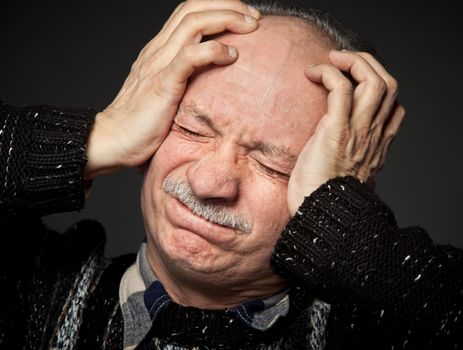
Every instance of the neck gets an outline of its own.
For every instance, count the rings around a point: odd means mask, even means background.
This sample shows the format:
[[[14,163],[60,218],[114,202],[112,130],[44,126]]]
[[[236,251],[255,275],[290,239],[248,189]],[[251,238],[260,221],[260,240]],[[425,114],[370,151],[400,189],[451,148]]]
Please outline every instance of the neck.
[[[167,292],[174,302],[183,306],[188,306],[203,309],[220,309],[233,308],[247,301],[255,299],[264,299],[274,295],[287,287],[287,282],[270,272],[267,276],[263,275],[248,281],[242,279],[234,283],[227,275],[226,278],[217,276],[215,278],[210,273],[206,277],[190,271],[184,271],[183,269],[167,268],[160,258],[147,251],[148,262],[156,277],[163,285]]]

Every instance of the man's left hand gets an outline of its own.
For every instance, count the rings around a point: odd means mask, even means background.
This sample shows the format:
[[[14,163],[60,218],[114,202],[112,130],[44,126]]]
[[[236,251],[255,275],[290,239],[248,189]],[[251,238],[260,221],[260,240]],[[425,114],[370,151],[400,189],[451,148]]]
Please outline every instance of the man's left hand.
[[[398,83],[372,55],[363,52],[333,51],[328,55],[331,63],[312,66],[305,71],[306,75],[312,82],[322,84],[328,90],[327,111],[320,121],[313,135],[308,141],[301,152],[291,174],[288,186],[288,205],[291,215],[295,214],[304,199],[320,186],[330,179],[341,176],[353,176],[363,181],[368,181],[380,170],[384,163],[389,145],[396,135],[405,115],[405,110],[397,101]],[[351,76],[356,83],[355,86],[343,72]]]

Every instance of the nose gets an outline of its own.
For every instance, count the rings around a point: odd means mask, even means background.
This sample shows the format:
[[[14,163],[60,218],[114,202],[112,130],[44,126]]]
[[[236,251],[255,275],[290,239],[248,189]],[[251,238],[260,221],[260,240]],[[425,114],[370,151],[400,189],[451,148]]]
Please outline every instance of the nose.
[[[197,197],[206,200],[213,200],[231,202],[237,198],[239,191],[239,183],[238,166],[236,163],[236,158],[231,150],[215,150],[207,153],[190,165],[186,174],[192,190]]]

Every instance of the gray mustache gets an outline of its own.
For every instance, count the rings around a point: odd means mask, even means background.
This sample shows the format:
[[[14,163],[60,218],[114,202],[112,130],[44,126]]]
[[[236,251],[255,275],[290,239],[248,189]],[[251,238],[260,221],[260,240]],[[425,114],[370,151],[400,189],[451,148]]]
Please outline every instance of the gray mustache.
[[[247,219],[225,207],[204,202],[197,198],[188,184],[180,180],[169,177],[166,177],[162,184],[163,191],[171,195],[177,199],[190,209],[194,214],[200,216],[209,221],[214,223],[247,233],[252,232],[252,226]]]

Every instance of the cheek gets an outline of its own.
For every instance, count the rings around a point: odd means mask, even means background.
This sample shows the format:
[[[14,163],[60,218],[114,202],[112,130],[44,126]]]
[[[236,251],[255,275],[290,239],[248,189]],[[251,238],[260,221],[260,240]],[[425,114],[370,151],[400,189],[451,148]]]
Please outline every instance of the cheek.
[[[248,191],[248,203],[253,220],[254,227],[250,237],[245,246],[240,252],[241,259],[240,262],[242,276],[246,275],[250,278],[256,278],[256,276],[273,276],[269,261],[276,243],[284,227],[290,219],[290,215],[287,204],[286,196],[287,188],[286,183],[273,182],[256,178],[249,182]]]
[[[182,143],[176,136],[174,132],[170,132],[153,157],[151,162],[149,171],[152,175],[157,177],[159,174],[162,178],[171,171],[180,165],[188,161],[191,157],[191,147],[187,147],[184,142]]]
[[[184,143],[179,142],[178,137],[172,132],[170,132],[151,160],[144,178],[142,190],[141,203],[142,210],[145,218],[147,217],[151,223],[153,216],[160,215],[160,213],[154,213],[153,210],[157,209],[159,210],[161,198],[159,195],[164,178],[177,168],[191,160],[191,155]]]
[[[252,207],[260,221],[274,227],[275,225],[282,226],[288,220],[289,214],[287,203],[287,182],[282,180],[273,179],[262,175],[254,174],[252,180],[247,188],[255,194],[250,197],[252,202]]]
[[[175,131],[171,131],[160,146],[150,162],[147,174],[154,182],[152,185],[159,189],[165,177],[178,168],[201,157],[202,151],[201,145],[187,140],[180,136]]]
[[[266,256],[270,255],[272,250],[284,227],[288,222],[290,218],[287,202],[287,183],[264,178],[253,177],[253,179],[246,188],[252,193],[248,194],[249,202],[249,208],[251,208],[251,214],[254,220],[253,241],[250,248],[254,250],[256,254],[261,254]]]

